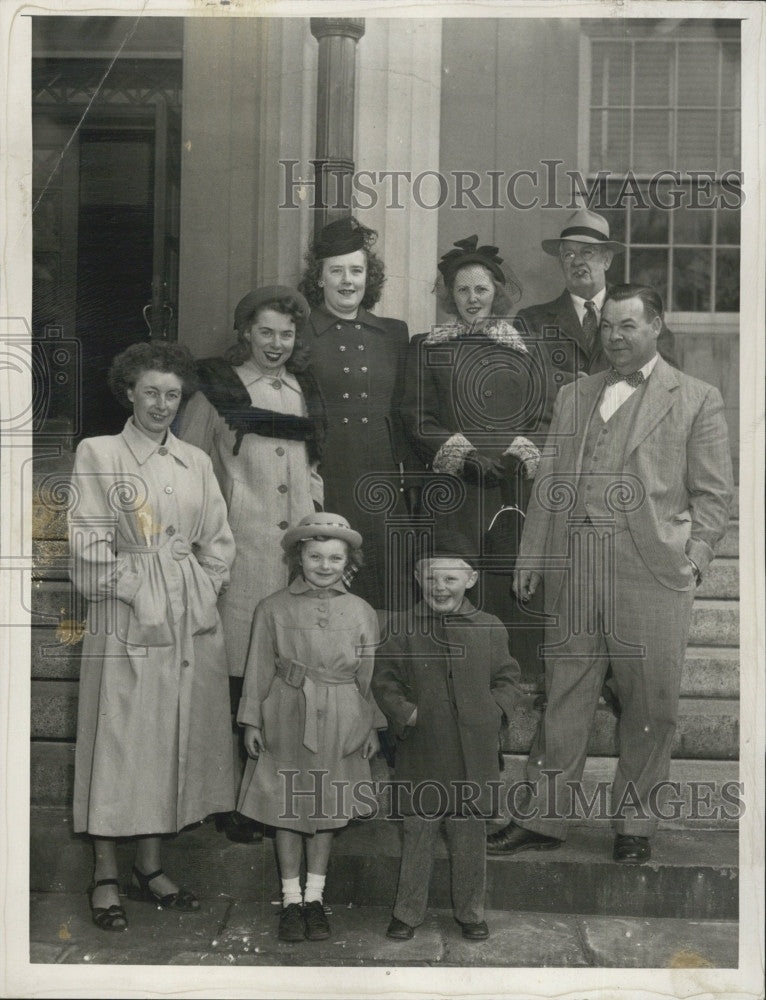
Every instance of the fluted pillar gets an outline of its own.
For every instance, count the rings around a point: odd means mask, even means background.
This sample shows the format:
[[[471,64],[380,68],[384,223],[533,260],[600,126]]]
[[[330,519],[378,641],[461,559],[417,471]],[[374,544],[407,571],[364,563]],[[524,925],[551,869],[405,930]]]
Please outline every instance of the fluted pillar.
[[[365,23],[363,18],[311,18],[311,32],[318,42],[316,137],[314,231],[318,231],[326,223],[350,212],[351,178],[354,168],[354,127],[356,64],[356,44],[365,32]]]

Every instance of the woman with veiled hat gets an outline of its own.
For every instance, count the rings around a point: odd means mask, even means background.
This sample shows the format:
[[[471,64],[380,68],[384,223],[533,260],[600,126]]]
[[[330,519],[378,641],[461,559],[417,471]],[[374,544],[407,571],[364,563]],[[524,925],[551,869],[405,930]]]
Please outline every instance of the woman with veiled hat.
[[[456,509],[440,518],[440,530],[445,531],[445,520],[472,542],[482,568],[480,600],[482,609],[500,618],[509,627],[512,650],[529,677],[542,669],[532,648],[541,637],[536,626],[529,630],[535,608],[520,609],[512,594],[511,581],[523,518],[535,477],[558,386],[548,355],[523,338],[513,326],[512,304],[520,298],[521,286],[493,246],[480,246],[476,235],[460,240],[440,259],[437,290],[451,319],[412,339],[408,356],[403,411],[405,425],[415,451],[433,475],[458,477],[462,485],[456,492]]]
[[[323,403],[316,383],[307,368],[300,337],[310,309],[302,294],[287,286],[271,285],[249,292],[237,305],[234,318],[236,341],[221,358],[204,359],[196,364],[201,388],[188,402],[180,420],[180,436],[209,454],[227,504],[229,523],[237,545],[230,586],[219,605],[229,665],[233,711],[238,705],[254,610],[261,599],[288,584],[288,565],[280,543],[285,528],[323,505],[323,484],[317,470],[326,428]],[[230,839],[247,842],[259,838],[252,825],[233,813],[220,821]]]
[[[366,552],[365,568],[352,583],[352,590],[378,609],[391,605],[394,580],[386,573],[385,514],[371,512],[361,505],[354,490],[370,489],[370,480],[362,481],[367,474],[376,474],[396,489],[399,505],[405,503],[399,480],[400,463],[406,464],[409,452],[401,421],[400,406],[408,341],[408,326],[400,320],[375,315],[369,311],[380,299],[385,278],[383,263],[373,250],[377,234],[350,216],[328,224],[316,235],[305,257],[306,266],[299,287],[313,307],[305,331],[311,370],[322,392],[327,411],[328,429],[320,470],[325,486],[325,506],[352,519],[364,536]]]

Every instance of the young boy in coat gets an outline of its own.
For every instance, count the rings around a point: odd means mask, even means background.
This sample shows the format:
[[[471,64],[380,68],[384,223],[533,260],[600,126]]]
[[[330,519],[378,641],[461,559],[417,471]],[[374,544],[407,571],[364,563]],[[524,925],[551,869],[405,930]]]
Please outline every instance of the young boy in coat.
[[[371,690],[396,740],[395,769],[397,805],[403,816],[403,846],[397,895],[387,938],[407,941],[425,917],[430,879],[439,829],[444,824],[450,859],[453,912],[465,938],[482,941],[490,935],[483,915],[486,876],[485,820],[497,810],[491,782],[499,789],[498,745],[501,725],[519,699],[519,665],[509,653],[507,631],[499,619],[477,610],[464,595],[479,579],[463,540],[452,538],[449,548],[438,548],[416,563],[415,574],[423,598],[415,607],[389,617],[388,636],[377,652]]]

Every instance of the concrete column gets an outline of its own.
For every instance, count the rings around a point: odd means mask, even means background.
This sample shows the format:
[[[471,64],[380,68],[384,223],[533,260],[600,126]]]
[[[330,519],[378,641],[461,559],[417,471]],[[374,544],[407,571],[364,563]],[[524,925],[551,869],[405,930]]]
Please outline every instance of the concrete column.
[[[413,180],[424,171],[439,171],[439,160],[442,20],[438,19],[372,19],[367,19],[365,37],[359,41],[355,163],[357,171],[409,171]],[[385,262],[387,277],[383,297],[375,311],[406,320],[412,334],[427,330],[435,319],[435,303],[432,289],[436,275],[438,210],[420,207],[413,198],[413,184],[402,181],[399,208],[392,206],[390,180],[375,185],[376,198],[361,196],[362,205],[374,201],[370,207],[354,209],[356,217],[379,232],[378,249]],[[421,202],[432,200],[428,184],[423,184]]]
[[[356,58],[356,44],[365,32],[364,18],[311,18],[311,32],[318,42],[317,98],[316,111],[316,147],[315,158],[318,207],[314,210],[314,231],[318,232],[328,222],[347,214],[350,206],[350,176],[353,171]]]

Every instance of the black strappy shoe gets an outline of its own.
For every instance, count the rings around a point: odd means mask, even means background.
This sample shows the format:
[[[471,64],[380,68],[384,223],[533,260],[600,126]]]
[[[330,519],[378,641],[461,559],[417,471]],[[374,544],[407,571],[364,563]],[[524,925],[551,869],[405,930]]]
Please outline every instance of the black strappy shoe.
[[[188,890],[180,888],[175,892],[162,896],[152,890],[148,885],[152,880],[165,873],[161,868],[145,876],[134,864],[132,871],[139,884],[137,887],[132,881],[128,884],[127,895],[131,900],[151,903],[166,909],[172,909],[184,911],[197,911],[200,907],[199,900]]]
[[[93,923],[100,929],[105,931],[120,932],[126,931],[128,926],[126,914],[122,906],[118,904],[113,904],[108,907],[93,907],[93,891],[98,887],[109,885],[119,886],[117,879],[111,878],[96,880],[87,889]]]

